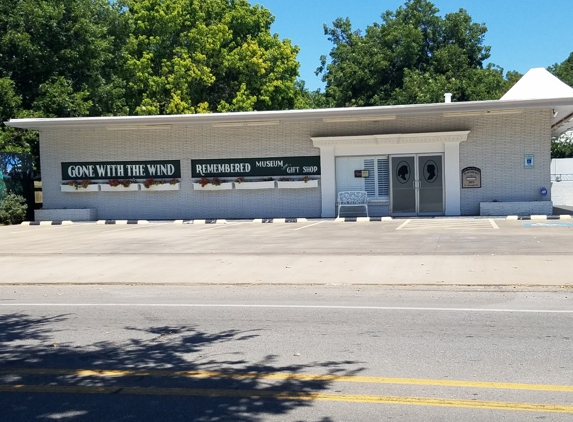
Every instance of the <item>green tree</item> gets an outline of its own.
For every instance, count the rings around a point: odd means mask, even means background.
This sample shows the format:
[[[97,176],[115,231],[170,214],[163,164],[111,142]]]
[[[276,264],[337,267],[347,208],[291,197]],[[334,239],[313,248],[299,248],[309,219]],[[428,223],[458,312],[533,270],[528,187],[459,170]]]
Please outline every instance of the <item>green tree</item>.
[[[9,77],[0,78],[0,151],[18,153],[30,152],[31,149],[37,148],[37,141],[38,137],[36,131],[26,131],[5,126],[4,122],[10,118],[18,116],[25,117],[31,117],[30,113],[26,113],[21,110],[21,96],[16,94],[14,82]]]
[[[128,114],[125,99],[124,79],[121,74],[123,68],[122,49],[127,35],[125,22],[120,6],[107,0],[3,0],[0,4],[0,87],[0,116],[3,121],[13,117],[61,117],[92,116],[110,114]],[[0,151],[31,152],[36,156],[36,168],[39,168],[37,132],[16,130],[2,125],[0,129]]]
[[[317,74],[323,73],[323,80],[326,84],[326,94],[333,99],[336,106],[365,106],[393,104],[441,102],[445,92],[452,92],[454,101],[499,99],[509,88],[515,80],[504,77],[502,69],[492,65],[484,67],[484,61],[490,57],[490,47],[482,44],[487,30],[486,25],[475,23],[464,9],[440,17],[434,4],[427,0],[409,0],[395,11],[386,11],[381,17],[383,21],[367,27],[365,33],[353,29],[349,19],[338,18],[331,27],[325,26],[325,34],[333,44],[328,65],[325,56],[321,57],[321,65],[317,70]]]
[[[552,139],[551,148],[551,154],[552,158],[573,158],[573,132],[567,132],[557,138]],[[562,81],[572,87],[573,87],[573,51],[567,59],[560,63],[556,63],[553,65],[548,67],[548,70]]]
[[[5,121],[10,117],[15,115],[21,104],[21,97],[16,94],[14,87],[14,82],[9,78],[5,77],[0,79],[0,123]]]
[[[11,79],[14,84],[16,93],[22,98],[22,108],[44,112],[42,107],[46,102],[36,103],[37,98],[49,96],[52,101],[62,99],[65,104],[51,106],[71,116],[83,115],[120,114],[128,110],[111,100],[112,107],[102,107],[101,102],[93,100],[104,98],[117,82],[116,76],[122,65],[118,47],[125,43],[121,38],[121,17],[120,8],[105,0],[3,0],[0,4],[0,74]],[[58,94],[52,95],[47,93],[51,89],[76,93],[88,92],[93,99],[88,107],[66,108],[68,100]]]
[[[7,224],[7,225],[14,224],[19,224],[25,219],[27,206],[26,202],[24,197],[17,195],[13,193],[9,193],[3,196],[0,200],[0,223]]]
[[[561,63],[557,63],[553,65],[548,67],[548,70],[556,76],[562,81],[572,87],[573,87],[573,51],[566,60]]]
[[[294,109],[313,109],[330,108],[334,107],[334,101],[329,97],[327,97],[325,93],[319,89],[311,91],[307,88],[303,80],[297,80],[295,84],[296,95]]]
[[[552,139],[551,144],[551,158],[573,158],[573,132],[567,132],[558,137]]]
[[[260,6],[251,6],[247,0],[125,0],[126,13],[130,22],[130,35],[125,49],[130,109],[137,114],[165,114],[284,109],[294,108],[296,94],[295,85],[299,64],[296,60],[298,47],[292,46],[289,40],[282,40],[270,33],[270,26],[274,20],[270,11]]]

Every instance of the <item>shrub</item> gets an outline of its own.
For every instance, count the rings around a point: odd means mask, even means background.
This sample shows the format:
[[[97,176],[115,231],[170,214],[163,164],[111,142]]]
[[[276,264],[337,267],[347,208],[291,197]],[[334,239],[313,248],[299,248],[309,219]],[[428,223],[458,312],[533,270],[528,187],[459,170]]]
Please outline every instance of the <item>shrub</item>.
[[[0,200],[0,222],[7,224],[18,224],[25,220],[26,215],[27,205],[24,197],[17,195],[13,193],[8,193],[4,198]]]

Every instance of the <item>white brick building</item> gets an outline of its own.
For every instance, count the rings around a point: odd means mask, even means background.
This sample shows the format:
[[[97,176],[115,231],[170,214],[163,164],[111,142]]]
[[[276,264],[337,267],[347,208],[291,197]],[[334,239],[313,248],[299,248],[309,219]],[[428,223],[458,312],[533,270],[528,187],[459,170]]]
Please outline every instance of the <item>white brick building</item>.
[[[184,219],[223,218],[335,217],[337,192],[351,190],[368,191],[370,215],[496,215],[530,213],[551,213],[550,137],[573,127],[573,89],[535,69],[548,87],[558,86],[559,96],[549,89],[528,99],[527,85],[539,86],[540,76],[530,81],[529,73],[502,100],[492,101],[356,108],[192,115],[41,119],[16,119],[6,123],[10,126],[40,130],[40,139],[44,208],[35,219]],[[200,169],[211,183],[216,176],[231,184],[199,186]],[[130,188],[110,189],[109,180],[134,180]],[[68,187],[69,179],[90,179],[89,189]],[[298,188],[283,189],[279,179],[300,180]],[[148,189],[142,184],[151,177],[168,182]],[[240,177],[258,184],[245,185],[236,180]],[[150,169],[165,172],[160,176],[149,174]],[[265,184],[259,180],[273,178]]]

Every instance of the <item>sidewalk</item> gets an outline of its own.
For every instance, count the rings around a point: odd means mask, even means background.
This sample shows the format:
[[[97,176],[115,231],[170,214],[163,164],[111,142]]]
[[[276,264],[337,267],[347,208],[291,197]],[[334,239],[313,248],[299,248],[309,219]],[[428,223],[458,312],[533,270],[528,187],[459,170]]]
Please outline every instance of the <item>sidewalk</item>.
[[[438,285],[492,285],[573,286],[573,259],[569,256],[512,256],[418,255],[414,256],[292,255],[283,256],[223,255],[213,256],[154,255],[150,256],[82,256],[70,258],[66,256],[32,257],[0,256],[1,284],[186,284],[266,284],[289,285],[307,284]]]

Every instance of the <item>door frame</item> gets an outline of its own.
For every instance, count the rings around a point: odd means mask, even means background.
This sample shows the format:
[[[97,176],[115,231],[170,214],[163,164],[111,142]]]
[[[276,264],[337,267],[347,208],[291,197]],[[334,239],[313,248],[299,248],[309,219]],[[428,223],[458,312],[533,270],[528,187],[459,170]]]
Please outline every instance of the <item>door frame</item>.
[[[391,216],[404,217],[427,216],[441,216],[445,215],[446,196],[445,177],[445,170],[444,172],[445,161],[444,152],[436,152],[434,153],[420,153],[398,154],[389,155],[390,183],[389,202],[389,211]],[[419,176],[419,157],[425,156],[441,156],[441,170],[440,175],[442,179],[442,212],[437,213],[433,212],[426,212],[422,213],[419,211],[420,207],[420,188],[414,188],[415,192],[415,213],[395,213],[393,207],[394,178],[393,169],[393,158],[410,157],[414,157],[414,177],[413,184],[420,184]]]

